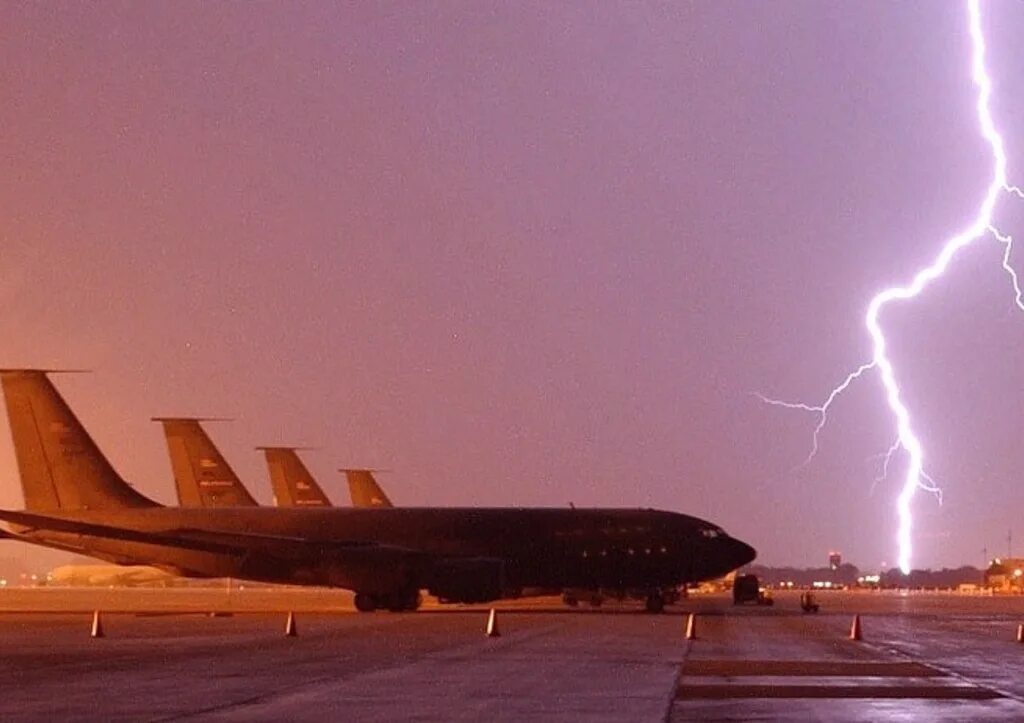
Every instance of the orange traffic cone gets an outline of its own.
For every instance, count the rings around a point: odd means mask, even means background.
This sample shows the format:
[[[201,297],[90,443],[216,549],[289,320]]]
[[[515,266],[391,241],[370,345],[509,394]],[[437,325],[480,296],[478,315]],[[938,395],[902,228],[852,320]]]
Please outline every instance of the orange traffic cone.
[[[486,637],[500,637],[501,635],[498,625],[497,618],[497,614],[495,608],[490,608],[486,629]]]
[[[696,618],[694,613],[689,613],[686,624],[685,631],[685,640],[697,640],[696,625]]]
[[[1024,624],[1019,624],[1017,628],[1016,635],[1016,642],[1020,643],[1024,643]]]
[[[104,638],[105,636],[100,613],[97,609],[93,616],[91,630],[91,637],[96,638]]]
[[[297,631],[295,617],[293,612],[289,612],[286,622],[285,631],[285,637],[297,637]]]
[[[861,622],[859,614],[856,614],[853,619],[849,635],[849,639],[855,641],[861,641],[862,637]]]

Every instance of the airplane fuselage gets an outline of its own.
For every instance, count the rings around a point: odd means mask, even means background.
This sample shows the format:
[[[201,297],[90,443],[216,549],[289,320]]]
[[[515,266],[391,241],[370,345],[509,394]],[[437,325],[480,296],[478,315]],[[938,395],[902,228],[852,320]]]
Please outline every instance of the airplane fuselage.
[[[251,508],[196,509],[158,508],[50,513],[50,516],[194,540],[239,534],[250,548],[242,556],[53,531],[22,531],[27,537],[80,547],[106,559],[154,563],[180,570],[182,574],[207,576],[230,575],[268,581],[386,589],[397,585],[420,584],[426,588],[439,560],[500,562],[501,586],[511,592],[526,587],[657,588],[719,577],[754,558],[754,550],[708,522],[677,513],[638,509],[453,508],[313,509]],[[350,542],[357,543],[355,550],[365,549],[366,564],[376,571],[362,574],[347,551],[344,565],[332,565],[332,551]],[[322,554],[297,556],[290,547],[276,541],[285,538],[302,539],[306,545],[324,544]],[[379,556],[374,547],[415,551],[411,556]],[[251,545],[263,535],[267,544]]]

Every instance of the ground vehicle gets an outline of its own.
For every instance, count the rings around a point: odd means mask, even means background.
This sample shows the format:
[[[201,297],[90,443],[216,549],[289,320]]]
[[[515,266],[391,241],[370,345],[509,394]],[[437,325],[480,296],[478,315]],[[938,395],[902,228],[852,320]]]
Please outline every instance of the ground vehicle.
[[[733,597],[734,605],[741,605],[752,601],[758,605],[772,606],[775,602],[769,592],[760,587],[758,576],[748,574],[746,575],[738,575],[734,581],[733,590]]]
[[[803,592],[800,597],[800,601],[801,609],[806,613],[818,613],[820,606],[812,592]]]

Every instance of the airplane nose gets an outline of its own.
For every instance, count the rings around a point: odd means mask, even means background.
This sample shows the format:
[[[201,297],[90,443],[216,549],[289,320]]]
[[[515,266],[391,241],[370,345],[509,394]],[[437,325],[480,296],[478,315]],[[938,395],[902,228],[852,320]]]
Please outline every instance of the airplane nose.
[[[728,546],[726,554],[733,569],[741,567],[753,561],[756,557],[756,550],[751,546],[735,538],[729,537],[727,541]]]

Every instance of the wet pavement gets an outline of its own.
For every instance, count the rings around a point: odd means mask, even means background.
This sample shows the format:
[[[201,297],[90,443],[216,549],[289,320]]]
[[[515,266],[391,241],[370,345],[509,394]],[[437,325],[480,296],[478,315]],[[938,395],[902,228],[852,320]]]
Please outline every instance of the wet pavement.
[[[570,612],[553,600],[520,600],[498,606],[501,638],[485,637],[486,607],[440,608],[430,602],[418,614],[351,613],[351,596],[335,591],[246,589],[242,590],[0,590],[0,719],[209,720],[670,720],[1024,720],[1024,645],[1015,642],[1016,625],[1024,620],[1024,598],[878,593],[826,593],[821,614],[801,615],[795,593],[779,595],[775,607],[733,607],[725,596],[692,598],[663,616],[649,616],[627,604]],[[89,638],[92,609],[102,608],[105,639]],[[697,640],[684,640],[685,612],[697,612]],[[284,637],[285,611],[296,610],[299,637]],[[847,639],[853,613],[861,614],[863,641]]]

